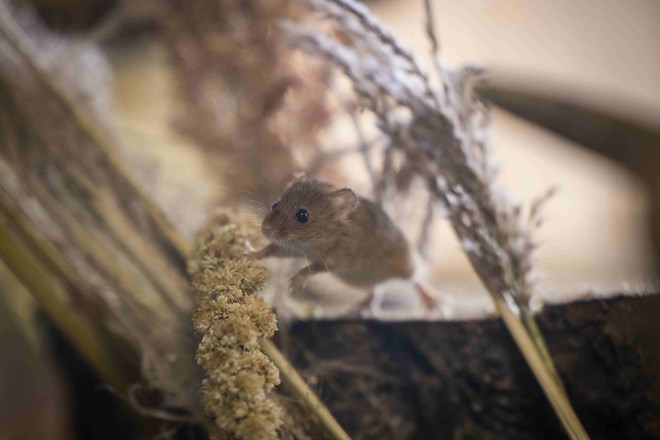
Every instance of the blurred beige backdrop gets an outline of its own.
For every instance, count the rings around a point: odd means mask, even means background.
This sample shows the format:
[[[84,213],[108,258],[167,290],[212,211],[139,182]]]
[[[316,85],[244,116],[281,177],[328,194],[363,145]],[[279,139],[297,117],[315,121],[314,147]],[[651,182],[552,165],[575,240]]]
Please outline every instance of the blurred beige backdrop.
[[[460,2],[435,1],[436,15],[443,55],[453,63],[474,63],[486,67],[493,77],[512,79],[529,88],[545,88],[544,92],[594,105],[610,113],[623,115],[647,126],[660,128],[660,1],[586,1],[469,0]],[[546,207],[546,222],[540,234],[539,266],[544,275],[544,297],[555,300],[592,289],[601,292],[620,290],[625,285],[637,286],[654,281],[653,256],[646,227],[647,199],[643,186],[619,165],[504,111],[495,110],[492,131],[494,155],[501,168],[501,185],[519,201],[529,200],[555,184],[561,190]],[[114,52],[113,61],[116,68],[117,104],[127,153],[156,193],[178,226],[190,237],[208,214],[219,188],[211,184],[205,162],[198,151],[184,147],[186,143],[169,127],[175,103],[166,61],[161,51],[147,43]],[[488,302],[446,224],[436,227],[437,246],[433,254],[433,284],[437,290],[455,298],[457,303],[481,298]],[[415,53],[425,58],[429,50],[424,34],[422,1],[385,0],[368,4]]]

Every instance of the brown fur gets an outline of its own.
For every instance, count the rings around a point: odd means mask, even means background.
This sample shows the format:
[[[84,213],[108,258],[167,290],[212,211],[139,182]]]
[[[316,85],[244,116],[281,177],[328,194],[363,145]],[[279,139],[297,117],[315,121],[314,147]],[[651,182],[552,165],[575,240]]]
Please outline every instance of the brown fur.
[[[411,278],[414,269],[408,242],[400,230],[377,203],[357,196],[349,189],[339,190],[329,184],[314,180],[297,179],[285,192],[277,204],[266,216],[262,225],[263,232],[273,243],[258,253],[258,257],[273,256],[304,256],[310,263],[307,276],[302,270],[298,276],[301,284],[310,274],[326,270],[352,285],[369,288],[390,278]],[[309,217],[307,223],[299,223],[294,217],[300,208],[308,211]]]

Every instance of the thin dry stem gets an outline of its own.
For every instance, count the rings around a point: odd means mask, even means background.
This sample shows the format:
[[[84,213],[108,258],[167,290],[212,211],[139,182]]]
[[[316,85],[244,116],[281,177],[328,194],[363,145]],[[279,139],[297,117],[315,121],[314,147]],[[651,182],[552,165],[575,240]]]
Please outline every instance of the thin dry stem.
[[[293,45],[313,55],[321,57],[338,67],[352,82],[361,103],[376,116],[378,127],[390,140],[376,194],[381,197],[388,192],[387,186],[406,190],[413,175],[421,180],[435,200],[444,210],[474,269],[493,298],[498,311],[506,317],[505,322],[572,438],[586,438],[586,434],[574,413],[540,334],[529,311],[529,299],[533,292],[533,252],[535,245],[531,232],[538,223],[540,201],[531,206],[529,219],[524,217],[522,207],[512,204],[494,181],[495,172],[490,162],[487,131],[488,111],[471,92],[475,83],[483,77],[483,70],[470,66],[456,70],[448,69],[437,55],[438,45],[430,1],[426,1],[427,19],[426,27],[434,57],[435,77],[424,73],[415,58],[372,16],[367,7],[352,0],[300,0],[303,4],[331,19],[342,36],[341,40],[316,28],[290,23],[286,24]],[[397,165],[393,155],[404,160]],[[428,231],[428,227],[422,227],[422,236]]]

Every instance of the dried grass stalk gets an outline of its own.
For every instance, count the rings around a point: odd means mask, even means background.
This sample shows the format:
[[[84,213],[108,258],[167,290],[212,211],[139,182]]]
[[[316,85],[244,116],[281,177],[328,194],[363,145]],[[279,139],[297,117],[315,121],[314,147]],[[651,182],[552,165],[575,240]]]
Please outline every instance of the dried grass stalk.
[[[106,96],[105,82],[89,84],[72,80],[71,66],[91,66],[82,61],[91,58],[103,61],[92,45],[76,44],[62,36],[56,36],[7,3],[0,3],[0,205],[6,227],[2,258],[14,263],[12,268],[78,348],[121,394],[128,394],[128,384],[140,378],[134,367],[142,362],[142,374],[152,387],[160,389],[163,406],[198,413],[197,397],[192,385],[198,381],[198,369],[190,358],[194,347],[188,313],[192,313],[192,303],[186,293],[188,282],[182,255],[185,244],[123,170],[114,156],[114,140],[108,129],[111,124],[105,107],[89,95],[97,88],[101,97]],[[32,264],[23,268],[22,259]]]
[[[246,191],[269,195],[274,188],[281,188],[298,169],[294,155],[295,149],[302,156],[315,148],[317,131],[324,125],[328,112],[324,99],[326,69],[287,51],[282,42],[282,31],[277,25],[281,19],[297,19],[301,17],[301,6],[285,0],[194,0],[185,2],[163,0],[151,4],[152,13],[162,30],[161,35],[172,57],[175,76],[183,107],[176,120],[179,128],[206,151],[211,165],[216,167],[231,190],[225,197],[229,201],[244,199]]]
[[[286,24],[293,45],[338,67],[350,78],[362,104],[376,116],[379,128],[388,141],[381,177],[381,193],[392,187],[406,188],[411,174],[421,179],[429,192],[446,213],[474,269],[492,297],[499,312],[572,438],[588,438],[568,401],[561,381],[529,309],[529,299],[533,292],[533,252],[535,245],[532,235],[533,226],[539,223],[539,202],[529,210],[511,203],[494,182],[495,171],[489,160],[487,128],[490,113],[472,94],[472,86],[482,73],[479,69],[469,67],[458,70],[448,69],[437,55],[438,41],[433,27],[430,5],[427,1],[427,29],[434,54],[434,77],[425,73],[413,55],[399,44],[395,37],[383,27],[365,6],[352,0],[300,0],[305,5],[331,19],[336,31],[334,35],[310,26],[293,23]]]
[[[116,150],[110,120],[98,121],[108,115],[101,104],[91,111],[85,94],[90,92],[65,74],[68,70],[59,63],[75,64],[93,48],[82,39],[79,46],[59,45],[53,54],[51,46],[37,44],[37,38],[47,42],[52,35],[35,22],[20,26],[12,5],[0,2],[0,201],[0,257],[103,378],[142,413],[174,422],[191,420],[207,424],[198,398],[202,371],[193,363],[195,340],[190,318],[193,311],[184,256],[189,253],[189,245],[168,223],[150,199],[131,180],[113,154]],[[233,428],[251,438],[251,433],[266,433],[277,424],[271,402],[259,403],[257,384],[268,390],[276,383],[277,373],[261,354],[242,362],[253,366],[256,361],[263,367],[259,377],[238,371],[232,380],[236,389],[249,390],[243,409],[236,403],[232,415],[245,411],[266,416]],[[218,361],[211,349],[229,339],[249,345],[256,335],[269,335],[275,330],[272,315],[254,296],[244,297],[243,317],[254,325],[254,332],[241,326],[213,327],[215,334],[222,333],[221,339],[203,341],[199,356],[202,363]],[[262,340],[258,341],[313,414],[321,420],[314,438],[347,438],[323,406],[272,344]],[[158,408],[138,402],[134,391],[145,388],[158,393]],[[208,309],[199,309],[196,319],[200,330],[209,321]],[[265,272],[256,268],[255,278],[263,277]],[[255,285],[240,284],[241,289],[255,289]],[[103,96],[106,83],[96,84]],[[243,280],[240,270],[228,272]],[[215,398],[205,385],[207,399]],[[215,413],[225,409],[217,404]]]

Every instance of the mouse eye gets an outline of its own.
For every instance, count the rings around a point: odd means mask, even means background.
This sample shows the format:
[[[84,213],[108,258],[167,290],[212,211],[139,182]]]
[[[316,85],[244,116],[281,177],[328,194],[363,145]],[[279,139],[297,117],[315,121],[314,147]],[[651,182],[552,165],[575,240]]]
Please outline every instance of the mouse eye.
[[[271,209],[273,210],[277,208],[276,207],[280,204],[277,202],[273,204]]]
[[[304,209],[299,209],[295,215],[296,220],[300,223],[306,223],[308,220],[309,216],[308,212]]]

